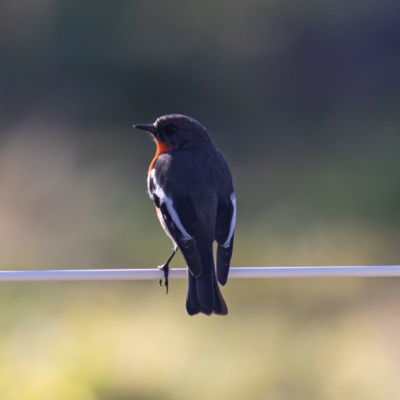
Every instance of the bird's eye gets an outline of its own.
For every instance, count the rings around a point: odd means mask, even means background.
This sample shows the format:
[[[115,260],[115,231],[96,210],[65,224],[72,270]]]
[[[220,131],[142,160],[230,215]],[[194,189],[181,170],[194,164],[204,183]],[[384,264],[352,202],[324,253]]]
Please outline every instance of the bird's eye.
[[[167,132],[171,133],[176,131],[177,130],[176,126],[172,125],[167,125],[166,130]]]

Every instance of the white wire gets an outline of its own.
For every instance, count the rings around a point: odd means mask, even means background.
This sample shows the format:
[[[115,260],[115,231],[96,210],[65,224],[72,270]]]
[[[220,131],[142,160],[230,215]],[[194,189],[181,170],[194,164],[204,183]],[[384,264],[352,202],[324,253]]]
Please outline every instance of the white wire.
[[[385,265],[381,266],[325,266],[303,267],[257,267],[235,268],[230,268],[229,278],[237,279],[254,278],[298,278],[303,277],[307,278],[316,277],[391,277],[400,276],[400,265]],[[163,279],[164,275],[163,272],[157,269],[110,269],[106,270],[51,270],[7,271],[0,271],[0,281],[77,281],[118,280],[156,280]],[[170,279],[185,279],[187,276],[187,268],[170,269]]]

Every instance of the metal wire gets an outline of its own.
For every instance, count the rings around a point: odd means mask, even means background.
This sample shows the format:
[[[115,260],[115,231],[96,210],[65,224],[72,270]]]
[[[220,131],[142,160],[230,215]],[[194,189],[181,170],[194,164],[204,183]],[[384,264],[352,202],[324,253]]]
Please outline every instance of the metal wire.
[[[264,278],[301,278],[324,277],[393,277],[400,276],[400,265],[383,265],[381,266],[324,266],[302,267],[260,267],[230,268],[229,279]],[[105,269],[103,270],[51,270],[7,271],[0,271],[0,281],[72,281],[127,280],[158,280],[163,278],[163,272],[157,269]],[[187,276],[187,268],[170,269],[170,279],[185,279]]]

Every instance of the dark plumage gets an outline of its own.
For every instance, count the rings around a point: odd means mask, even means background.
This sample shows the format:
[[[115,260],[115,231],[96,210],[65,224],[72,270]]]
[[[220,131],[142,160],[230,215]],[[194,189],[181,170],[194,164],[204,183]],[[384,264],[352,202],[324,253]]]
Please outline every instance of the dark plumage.
[[[200,312],[209,315],[213,313],[226,316],[228,310],[217,283],[226,285],[233,246],[234,227],[236,218],[236,203],[230,170],[223,156],[214,146],[208,133],[204,127],[193,119],[185,116],[173,114],[158,118],[154,124],[136,125],[137,128],[151,132],[157,146],[156,155],[150,165],[148,179],[148,189],[157,209],[157,214],[164,229],[175,245],[181,251],[188,266],[188,287],[186,309],[190,316]],[[218,242],[217,255],[217,273],[214,272],[213,241]],[[163,266],[167,269],[170,260]]]

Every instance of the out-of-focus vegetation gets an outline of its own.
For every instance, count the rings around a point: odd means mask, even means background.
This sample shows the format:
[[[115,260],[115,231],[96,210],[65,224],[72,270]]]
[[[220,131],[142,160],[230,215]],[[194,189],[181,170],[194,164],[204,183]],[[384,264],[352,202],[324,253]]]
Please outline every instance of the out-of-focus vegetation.
[[[154,121],[156,117],[171,112],[187,114],[204,123],[227,158],[234,174],[239,210],[233,266],[399,264],[400,227],[400,110],[400,13],[396,1],[238,1],[166,2],[144,1],[82,2],[61,0],[5,1],[0,5],[0,269],[155,267],[167,258],[171,245],[158,223],[146,191],[145,174],[155,148],[147,136],[130,128],[132,124]],[[155,282],[51,283],[0,284],[0,398],[5,400],[236,399],[350,399],[375,400],[400,398],[400,371],[399,320],[400,285],[397,279],[292,279],[263,281],[229,281],[224,291],[230,310],[228,318],[187,317],[184,311],[185,282],[173,281],[167,297]],[[173,266],[184,266],[179,256]]]

